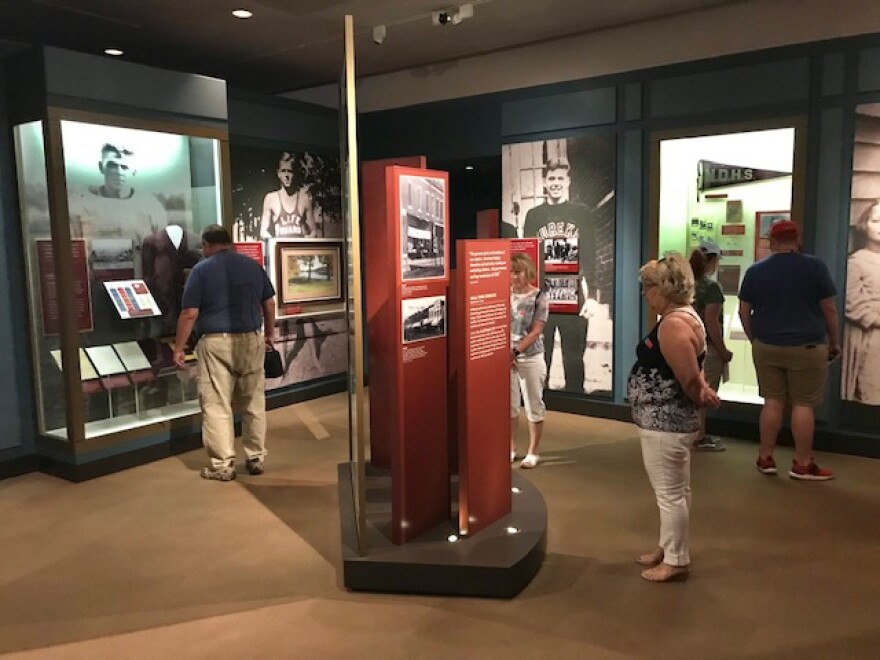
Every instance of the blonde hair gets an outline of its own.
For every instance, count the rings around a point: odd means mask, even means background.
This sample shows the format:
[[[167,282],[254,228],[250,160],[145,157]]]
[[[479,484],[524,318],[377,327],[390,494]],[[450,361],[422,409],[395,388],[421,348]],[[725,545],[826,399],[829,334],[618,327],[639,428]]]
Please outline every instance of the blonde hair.
[[[651,260],[641,267],[639,273],[641,282],[656,286],[663,297],[675,304],[689,304],[693,301],[695,288],[693,271],[687,260],[680,254],[676,252],[670,252],[663,258],[659,260]]]
[[[513,253],[511,256],[511,270],[517,272],[525,271],[529,281],[534,280],[536,276],[536,267],[532,259],[526,253]]]

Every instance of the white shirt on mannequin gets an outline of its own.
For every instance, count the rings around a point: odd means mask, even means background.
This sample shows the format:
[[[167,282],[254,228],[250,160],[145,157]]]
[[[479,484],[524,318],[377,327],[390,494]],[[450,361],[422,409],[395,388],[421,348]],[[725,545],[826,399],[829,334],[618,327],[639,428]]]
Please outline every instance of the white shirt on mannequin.
[[[178,225],[168,225],[165,229],[169,239],[176,249],[180,247],[184,233],[183,228]]]

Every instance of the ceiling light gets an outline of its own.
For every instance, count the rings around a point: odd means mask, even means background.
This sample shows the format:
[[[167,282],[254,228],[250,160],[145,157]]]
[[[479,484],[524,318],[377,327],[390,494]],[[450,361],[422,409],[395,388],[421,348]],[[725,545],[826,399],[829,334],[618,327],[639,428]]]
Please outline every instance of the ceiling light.
[[[108,48],[104,50],[104,53],[111,56],[120,56],[124,54],[124,53],[121,49],[115,48]]]
[[[247,19],[251,18],[254,14],[250,11],[245,9],[237,9],[232,12],[233,16],[240,19]]]
[[[470,165],[466,165],[468,166],[465,166],[465,170],[471,171],[474,170],[474,166]]]

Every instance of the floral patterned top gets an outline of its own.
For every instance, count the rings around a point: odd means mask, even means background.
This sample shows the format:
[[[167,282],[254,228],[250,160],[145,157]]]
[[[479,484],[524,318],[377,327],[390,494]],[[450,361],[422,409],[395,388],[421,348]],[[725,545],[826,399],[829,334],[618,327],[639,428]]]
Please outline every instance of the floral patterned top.
[[[686,394],[660,350],[658,333],[662,318],[637,346],[637,360],[629,375],[627,390],[627,395],[631,403],[633,420],[642,429],[677,433],[688,433],[698,431],[700,427],[698,407]],[[699,320],[697,313],[691,308],[683,308],[674,312],[685,313]],[[705,348],[698,358],[698,363],[701,368],[705,357]]]
[[[538,288],[528,292],[519,294],[512,291],[510,295],[511,317],[511,348],[515,347],[531,330],[534,321],[548,322],[548,303],[545,295]],[[529,356],[539,355],[544,353],[543,335],[539,335],[537,339],[524,351],[524,355]]]

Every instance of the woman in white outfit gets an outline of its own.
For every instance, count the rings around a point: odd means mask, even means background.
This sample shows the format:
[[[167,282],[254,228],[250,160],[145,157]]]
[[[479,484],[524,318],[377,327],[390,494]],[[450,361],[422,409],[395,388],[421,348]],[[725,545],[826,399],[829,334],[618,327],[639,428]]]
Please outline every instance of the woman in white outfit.
[[[660,516],[660,535],[657,548],[637,558],[638,563],[648,567],[640,573],[645,580],[656,582],[685,579],[689,573],[690,450],[700,430],[699,408],[720,405],[719,397],[706,381],[702,369],[706,353],[706,333],[701,319],[691,305],[694,294],[694,278],[690,265],[680,254],[672,253],[663,259],[650,261],[640,269],[642,293],[650,309],[659,319],[647,336],[637,346],[637,360],[629,376],[628,391],[634,421],[639,428],[644,465],[655,494]]]
[[[529,255],[518,253],[511,256],[511,370],[510,389],[511,411],[511,463],[516,459],[516,434],[521,398],[524,404],[529,427],[529,445],[527,453],[520,464],[520,468],[535,468],[539,461],[539,450],[545,413],[543,394],[547,373],[544,357],[543,332],[548,316],[548,305],[546,296],[529,282],[537,276],[535,266]]]

